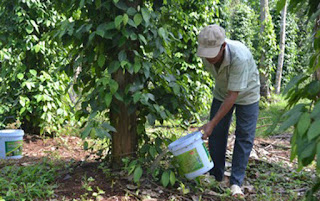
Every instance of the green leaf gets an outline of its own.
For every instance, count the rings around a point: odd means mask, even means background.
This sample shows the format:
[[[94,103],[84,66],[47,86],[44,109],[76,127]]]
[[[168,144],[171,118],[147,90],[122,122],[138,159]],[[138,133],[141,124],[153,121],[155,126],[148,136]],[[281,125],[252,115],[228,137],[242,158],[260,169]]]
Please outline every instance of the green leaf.
[[[153,146],[151,146],[149,150],[149,152],[153,159],[154,157],[155,159],[155,157],[157,153],[156,148]]]
[[[134,19],[133,19],[136,26],[140,25],[142,21],[142,17],[141,14],[137,13],[136,15],[135,13]]]
[[[138,35],[140,40],[146,45],[147,45],[147,42],[144,36],[140,34]]]
[[[95,0],[95,5],[98,10],[101,6],[101,0]]]
[[[32,25],[28,25],[26,28],[26,32],[29,34],[31,34],[33,31],[34,30]]]
[[[88,141],[84,141],[83,148],[84,150],[88,150],[88,145],[89,147]]]
[[[123,20],[123,16],[122,15],[118,15],[115,19],[114,23],[115,25],[115,27],[119,29],[120,28],[120,24],[121,24]]]
[[[37,53],[40,51],[41,47],[38,43],[37,46],[36,44],[33,48],[36,54]]]
[[[38,26],[34,20],[30,20],[30,22],[37,32],[39,33],[39,31]]]
[[[320,89],[320,81],[314,80],[305,87],[306,89],[307,94],[312,98],[313,97],[317,95],[318,93],[319,95]]]
[[[30,73],[31,74],[34,76],[37,76],[37,71],[33,69],[32,69],[29,71]]]
[[[120,0],[113,0],[113,1],[116,5],[119,1]]]
[[[127,14],[131,16],[135,15],[137,11],[136,10],[135,8],[132,7],[128,8],[127,13]]]
[[[285,121],[282,124],[279,129],[280,132],[282,132],[286,130],[291,126],[295,125],[298,121],[302,113],[303,112],[296,112]]]
[[[140,165],[138,166],[137,166],[134,172],[134,182],[137,183],[138,183],[143,173],[143,171]]]
[[[133,20],[129,18],[128,23],[130,26],[137,28],[137,27]]]
[[[311,118],[315,119],[316,117],[320,117],[320,101],[318,101],[315,105],[311,113]]]
[[[167,171],[163,172],[163,173],[161,177],[161,182],[164,187],[165,187],[169,184],[170,178],[169,172]]]
[[[116,92],[114,95],[116,99],[123,102],[124,100],[122,96],[118,93]]]
[[[87,125],[84,131],[82,133],[81,131],[81,135],[80,133],[82,139],[86,139],[84,138],[88,137],[91,132],[92,128],[91,126]]]
[[[173,187],[174,183],[175,185],[176,179],[175,175],[173,171],[170,171],[170,183]]]
[[[174,83],[173,88],[174,93],[175,95],[179,95],[180,93],[180,86],[178,84]]]
[[[102,54],[100,54],[98,60],[98,65],[101,67],[103,67],[105,63],[105,56]]]
[[[110,90],[113,95],[116,91],[117,91],[119,86],[117,82],[116,81],[111,79],[109,83]]]
[[[147,115],[148,122],[150,125],[154,125],[155,123],[156,117],[152,114],[151,113]]]
[[[120,65],[119,61],[112,61],[110,65],[110,68],[108,68],[108,72],[111,74],[115,72],[119,69]]]
[[[124,14],[123,17],[123,23],[125,26],[128,22],[129,18],[127,14]]]
[[[107,122],[104,122],[104,124],[103,122],[101,126],[105,129],[113,132],[116,132],[116,129],[108,123]]]
[[[297,86],[297,84],[301,81],[305,79],[307,79],[307,75],[306,77],[305,74],[300,74],[296,76],[291,79],[290,80],[290,81],[286,86],[283,92],[283,94],[285,94],[292,88],[296,86]]]
[[[284,7],[286,3],[286,0],[279,0],[276,5],[277,12],[281,12],[281,11]]]
[[[146,9],[145,7],[141,9],[142,15],[143,18],[146,23],[148,24],[150,19],[150,14],[147,8]]]
[[[134,71],[135,73],[139,72],[139,71],[141,67],[141,63],[140,62],[136,62],[134,65]]]
[[[103,139],[107,137],[107,138],[111,139],[111,136],[105,129],[99,128],[96,129],[96,134],[99,138]]]
[[[120,62],[121,62],[127,59],[127,55],[125,51],[126,50],[121,50],[118,55],[118,58]]]
[[[308,138],[310,141],[319,136],[320,134],[320,119],[319,119],[315,121],[311,124],[311,125],[309,129],[307,134]]]
[[[166,37],[166,32],[164,28],[162,26],[158,31],[159,36],[163,38],[164,40]]]
[[[298,159],[302,162],[303,166],[307,166],[308,165],[313,161],[316,150],[316,141],[314,140],[312,141],[305,141],[303,142],[299,145],[297,146],[300,146],[300,149],[297,150],[301,152],[298,152],[299,159],[298,157]]]
[[[310,115],[309,112],[306,112],[302,114],[298,122],[297,127],[298,134],[301,136],[303,136],[308,129],[310,125],[311,121]]]
[[[317,168],[317,173],[320,173],[320,142],[317,143],[317,148],[316,152],[317,156],[317,161],[316,159],[317,163],[317,167],[316,170]]]
[[[288,117],[294,115],[295,113],[303,111],[305,108],[306,104],[298,104],[296,105],[291,109],[284,114],[283,115],[282,117]]]
[[[17,76],[18,79],[21,80],[23,79],[24,75],[21,73],[20,72]]]
[[[136,103],[140,100],[141,96],[141,92],[139,91],[133,94],[133,99],[134,103]]]
[[[130,34],[130,39],[132,40],[136,40],[137,38],[137,36],[134,32]]]
[[[112,94],[111,93],[107,93],[105,96],[105,101],[106,107],[109,107],[112,100]]]

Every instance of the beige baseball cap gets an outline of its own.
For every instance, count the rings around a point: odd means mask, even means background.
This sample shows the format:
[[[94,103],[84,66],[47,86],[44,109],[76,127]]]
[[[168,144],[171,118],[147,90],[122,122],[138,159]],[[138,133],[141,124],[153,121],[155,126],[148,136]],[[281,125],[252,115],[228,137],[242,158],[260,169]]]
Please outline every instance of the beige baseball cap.
[[[217,24],[212,24],[214,25],[209,25],[203,28],[200,32],[198,36],[198,44],[197,55],[200,57],[208,58],[212,58],[216,57],[220,50],[221,46],[225,41],[225,30]]]

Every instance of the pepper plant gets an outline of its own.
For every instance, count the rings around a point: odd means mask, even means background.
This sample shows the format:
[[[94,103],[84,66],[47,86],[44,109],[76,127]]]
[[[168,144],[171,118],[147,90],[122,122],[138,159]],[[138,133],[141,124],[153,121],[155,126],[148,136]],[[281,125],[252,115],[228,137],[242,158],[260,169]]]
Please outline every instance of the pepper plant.
[[[153,4],[153,1],[112,0],[106,1],[93,1],[85,0],[79,1],[60,0],[55,1],[56,9],[65,17],[53,34],[53,38],[69,50],[68,55],[71,61],[65,68],[69,75],[73,75],[75,69],[81,69],[75,83],[74,88],[77,93],[82,95],[81,105],[76,115],[79,118],[89,118],[81,137],[94,136],[104,136],[112,138],[112,154],[115,164],[120,164],[123,157],[134,154],[137,149],[139,139],[143,140],[142,136],[146,133],[145,126],[147,122],[153,126],[157,119],[160,123],[174,115],[190,120],[192,112],[202,102],[186,93],[194,89],[187,88],[192,80],[190,74],[183,75],[178,66],[171,66],[164,62],[172,59],[171,42],[176,39],[162,19],[160,4]],[[102,115],[102,119],[98,124],[94,118]]]
[[[57,132],[69,117],[69,99],[65,94],[65,90],[68,84],[69,79],[65,73],[59,71],[59,66],[63,65],[67,62],[65,58],[65,51],[49,38],[47,33],[53,29],[60,18],[56,11],[53,9],[51,1],[9,0],[5,0],[0,2],[0,85],[0,119],[8,121],[2,122],[0,126],[3,127],[11,121],[19,120],[22,124],[22,128],[28,133],[51,132]],[[12,116],[14,120],[10,119],[7,118]]]

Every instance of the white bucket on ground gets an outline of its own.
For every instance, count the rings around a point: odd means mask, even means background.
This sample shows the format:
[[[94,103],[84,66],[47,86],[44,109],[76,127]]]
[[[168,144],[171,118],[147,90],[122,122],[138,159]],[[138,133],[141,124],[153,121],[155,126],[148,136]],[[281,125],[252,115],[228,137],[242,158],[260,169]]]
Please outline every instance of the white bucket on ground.
[[[177,160],[179,165],[179,167],[184,174],[188,179],[193,179],[205,173],[211,169],[214,165],[209,153],[202,139],[201,140],[202,134],[200,131],[197,131],[180,138],[172,143],[168,146],[169,151],[173,153]]]
[[[23,130],[11,129],[6,129],[4,130],[0,130],[0,159],[18,159],[22,158],[22,152],[23,138],[24,132]]]

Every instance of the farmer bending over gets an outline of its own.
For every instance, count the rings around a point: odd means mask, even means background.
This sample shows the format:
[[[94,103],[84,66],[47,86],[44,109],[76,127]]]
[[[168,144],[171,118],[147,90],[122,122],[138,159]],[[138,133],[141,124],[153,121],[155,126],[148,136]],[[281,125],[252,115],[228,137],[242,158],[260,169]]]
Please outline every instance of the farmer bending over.
[[[225,30],[218,25],[214,24],[206,27],[202,29],[198,37],[198,44],[197,55],[201,57],[206,68],[215,78],[215,87],[213,91],[214,96],[210,113],[210,121],[198,129],[203,133],[203,139],[209,138],[209,150],[215,166],[210,170],[210,174],[214,176],[217,181],[222,181],[224,176],[225,164],[225,156],[229,129],[233,112],[235,109],[236,121],[235,141],[232,162],[232,170],[230,180],[231,191],[233,196],[243,196],[240,186],[242,185],[249,156],[252,149],[259,110],[260,88],[259,74],[255,62],[251,53],[245,45],[238,41],[230,40],[225,38]]]

